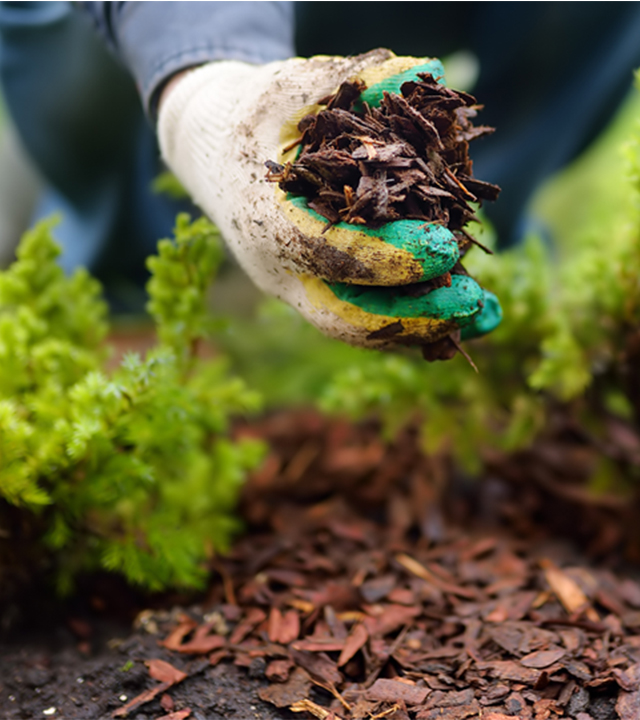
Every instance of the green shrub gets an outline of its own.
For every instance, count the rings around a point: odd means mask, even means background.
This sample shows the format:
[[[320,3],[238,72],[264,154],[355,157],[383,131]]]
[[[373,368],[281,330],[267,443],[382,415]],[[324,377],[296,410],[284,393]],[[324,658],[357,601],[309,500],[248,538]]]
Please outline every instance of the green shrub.
[[[197,346],[208,337],[213,326],[206,308],[206,291],[222,257],[216,229],[203,218],[190,224],[187,216],[178,217],[174,240],[161,240],[158,255],[150,259],[149,310],[156,323],[159,342],[145,357],[129,353],[111,375],[104,368],[107,312],[98,283],[81,270],[68,279],[55,261],[59,251],[51,236],[51,222],[42,222],[23,238],[16,263],[0,275],[0,555],[0,572],[28,557],[50,565],[62,590],[68,590],[77,572],[102,568],[124,574],[129,581],[153,590],[174,586],[196,587],[204,580],[206,556],[225,548],[238,523],[232,510],[245,473],[259,461],[262,451],[259,443],[229,439],[230,416],[258,408],[258,396],[229,373],[225,359],[200,360]]]

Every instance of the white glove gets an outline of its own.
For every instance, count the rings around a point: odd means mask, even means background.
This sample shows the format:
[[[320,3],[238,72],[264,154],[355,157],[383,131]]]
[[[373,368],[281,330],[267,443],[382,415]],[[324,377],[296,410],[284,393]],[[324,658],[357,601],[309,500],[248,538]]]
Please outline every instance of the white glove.
[[[357,226],[335,227],[322,234],[326,221],[291,202],[276,185],[265,180],[267,160],[282,162],[286,156],[283,149],[300,135],[296,125],[303,116],[321,109],[314,102],[336,91],[342,82],[357,76],[370,86],[431,61],[395,56],[388,50],[378,50],[353,58],[319,57],[306,60],[299,58],[258,66],[232,61],[213,62],[186,73],[164,97],[159,111],[158,134],[164,159],[200,207],[215,222],[238,261],[257,286],[289,303],[325,334],[359,346],[382,347],[400,344],[422,344],[442,337],[477,318],[483,306],[484,292],[470,277],[455,276],[458,288],[442,288],[425,296],[398,303],[388,286],[404,285],[441,274],[453,267],[459,256],[456,240],[445,228],[425,225],[419,237],[408,236],[401,242],[391,243],[360,231]],[[363,286],[340,293],[326,282]]]

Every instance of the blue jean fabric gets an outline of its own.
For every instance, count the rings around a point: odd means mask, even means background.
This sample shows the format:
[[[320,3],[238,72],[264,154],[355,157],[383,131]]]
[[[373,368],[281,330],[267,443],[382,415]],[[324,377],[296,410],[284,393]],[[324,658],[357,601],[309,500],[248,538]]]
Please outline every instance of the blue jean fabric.
[[[56,232],[64,247],[65,267],[88,266],[109,286],[123,288],[139,286],[144,276],[144,257],[154,249],[156,240],[169,234],[176,211],[186,206],[150,193],[150,181],[161,169],[152,125],[158,93],[164,82],[180,69],[220,58],[262,63],[294,55],[294,16],[292,3],[250,2],[97,2],[78,5],[65,2],[24,3],[0,2],[0,79],[7,105],[28,151],[49,185],[37,213],[62,210],[64,220]],[[469,48],[479,57],[481,70],[475,94],[487,106],[480,119],[498,128],[496,134],[471,146],[477,176],[503,186],[502,199],[487,209],[504,247],[515,240],[528,199],[542,180],[582,151],[608,122],[631,86],[633,69],[640,64],[640,3],[437,3],[393,3],[296,2],[295,37],[298,54],[350,54],[385,45],[399,54],[443,56],[457,49]]]

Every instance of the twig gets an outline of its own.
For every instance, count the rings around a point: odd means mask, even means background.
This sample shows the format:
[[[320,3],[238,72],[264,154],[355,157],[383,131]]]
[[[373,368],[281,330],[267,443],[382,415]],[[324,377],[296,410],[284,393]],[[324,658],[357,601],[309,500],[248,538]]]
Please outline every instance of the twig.
[[[449,339],[453,344],[456,348],[465,358],[471,366],[475,371],[475,372],[479,374],[479,370],[473,361],[470,356],[463,348],[459,342],[450,334]]]

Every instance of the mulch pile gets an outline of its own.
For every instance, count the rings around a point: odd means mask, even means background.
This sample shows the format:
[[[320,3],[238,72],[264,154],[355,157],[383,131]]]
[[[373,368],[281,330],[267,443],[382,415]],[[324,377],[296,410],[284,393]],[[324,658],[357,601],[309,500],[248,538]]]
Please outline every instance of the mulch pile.
[[[155,635],[165,655],[147,661],[151,684],[143,693],[114,710],[112,717],[131,717],[143,706],[162,697],[170,719],[196,717],[195,710],[170,701],[172,688],[190,680],[185,660],[216,669],[230,663],[269,683],[257,690],[258,697],[282,713],[322,719],[459,720],[551,719],[556,718],[637,720],[640,716],[640,583],[606,569],[590,567],[565,547],[550,542],[543,532],[521,540],[500,531],[469,531],[445,522],[440,509],[448,503],[439,490],[445,468],[420,456],[410,433],[386,448],[374,427],[355,428],[304,414],[275,416],[250,432],[269,437],[274,448],[263,470],[253,478],[245,497],[245,514],[253,529],[217,567],[219,582],[213,585],[204,611],[142,616],[138,623]]]
[[[640,716],[640,583],[608,551],[607,562],[595,566],[530,516],[516,489],[451,483],[452,469],[446,458],[424,458],[411,429],[386,446],[376,424],[353,425],[291,410],[238,430],[268,439],[272,448],[266,463],[247,486],[242,506],[249,530],[229,555],[214,562],[212,584],[197,606],[170,602],[139,613],[132,636],[112,642],[107,653],[90,658],[91,622],[76,616],[66,620],[85,659],[69,651],[25,655],[27,648],[0,654],[0,710],[2,717],[131,718],[138,720],[208,720],[221,717],[421,720],[503,720],[512,719],[637,720]],[[579,525],[580,512],[575,505],[573,517],[565,511],[565,525]]]

